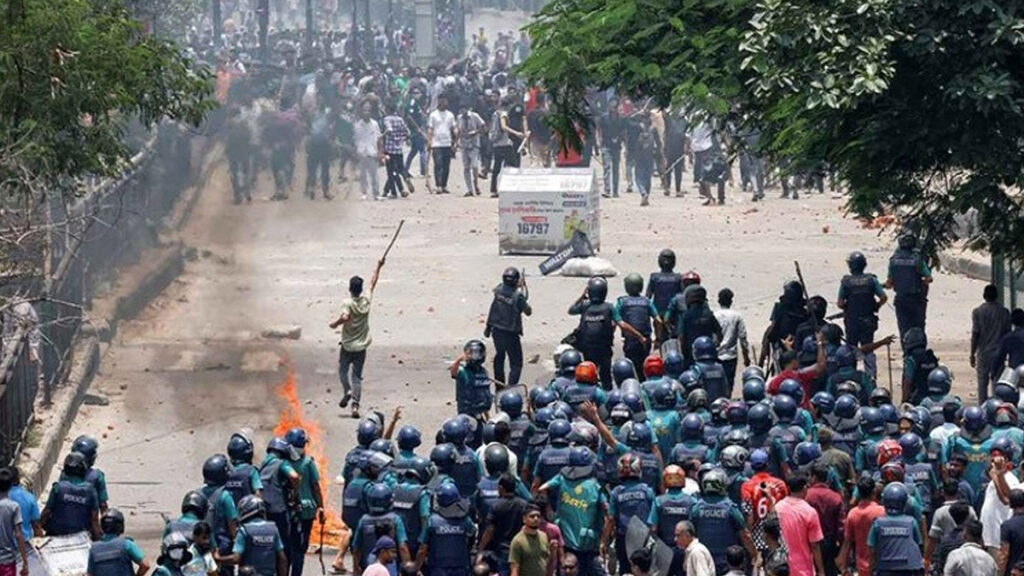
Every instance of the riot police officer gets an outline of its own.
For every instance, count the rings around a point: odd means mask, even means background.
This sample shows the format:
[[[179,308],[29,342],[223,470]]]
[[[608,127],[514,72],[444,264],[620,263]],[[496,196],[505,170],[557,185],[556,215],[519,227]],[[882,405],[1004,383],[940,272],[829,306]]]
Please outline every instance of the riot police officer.
[[[915,250],[917,243],[916,236],[910,233],[903,233],[898,240],[898,248],[890,258],[887,279],[884,287],[895,291],[894,303],[899,333],[902,338],[911,327],[925,330],[928,286],[932,281],[931,271],[919,251]]]
[[[430,462],[416,455],[411,461],[400,477],[398,485],[394,489],[393,510],[402,520],[406,528],[408,539],[407,543],[411,557],[415,557],[418,553],[422,530],[427,524],[430,513],[430,493],[426,486],[431,480],[431,469]]]
[[[733,382],[728,380],[723,365],[718,361],[717,350],[712,339],[707,336],[702,336],[693,341],[691,349],[691,356],[694,363],[692,369],[697,375],[700,383],[707,392],[709,401],[713,402],[720,398],[728,399],[732,397]]]
[[[847,343],[854,347],[872,343],[878,326],[877,310],[884,306],[888,299],[882,286],[874,274],[865,273],[867,260],[863,253],[856,251],[848,255],[847,262],[850,273],[842,278],[839,290],[837,306],[844,311],[844,323]],[[864,355],[865,369],[873,379],[876,374],[875,353],[869,352]]]
[[[458,413],[466,415],[477,420],[478,424],[471,445],[479,445],[482,432],[482,424],[487,419],[483,416],[490,410],[493,400],[493,394],[491,390],[491,379],[486,369],[483,365],[486,358],[486,347],[482,341],[474,339],[467,342],[463,350],[463,354],[454,360],[449,368],[449,372],[456,384],[456,401]]]
[[[470,563],[470,546],[476,535],[476,526],[468,516],[468,509],[463,504],[463,500],[456,486],[450,482],[442,485],[437,489],[435,501],[436,506],[427,523],[417,560],[419,565],[426,562],[426,576],[467,576]]]
[[[662,482],[665,492],[656,498],[649,514],[647,522],[655,535],[659,537],[666,546],[673,546],[675,542],[674,537],[674,531],[677,524],[681,521],[689,519],[691,511],[696,501],[693,497],[682,490],[686,484],[686,476],[684,470],[679,466],[671,464],[666,466],[662,474]]]
[[[487,318],[484,335],[493,339],[495,350],[493,361],[494,377],[509,386],[518,386],[523,364],[523,355],[521,342],[522,330],[522,315],[530,316],[533,310],[528,303],[528,295],[519,269],[510,266],[502,273],[502,283],[493,289],[494,295]],[[510,365],[508,380],[505,380],[504,362],[507,354]]]
[[[516,457],[516,461],[520,465],[525,462],[527,450],[530,444],[530,439],[536,430],[528,415],[523,412],[523,396],[514,390],[507,390],[499,396],[499,407],[509,418],[509,427],[510,431],[508,443],[508,447]]]
[[[294,452],[292,456],[292,465],[300,479],[298,490],[298,500],[299,508],[296,516],[293,520],[293,526],[298,529],[291,539],[293,549],[290,558],[290,571],[292,576],[302,576],[305,556],[309,546],[314,520],[318,519],[322,524],[326,521],[320,484],[320,473],[315,460],[305,451],[309,441],[308,433],[301,427],[289,429],[285,436],[285,440]]]
[[[629,557],[626,551],[626,532],[631,519],[635,517],[645,522],[650,514],[655,500],[655,492],[650,486],[641,482],[641,462],[636,454],[628,453],[621,456],[618,461],[618,475],[620,483],[611,490],[609,497],[609,509],[604,528],[603,540],[605,549],[614,534],[616,555],[619,567],[619,574],[628,574],[630,566]]]
[[[902,382],[902,393],[903,401],[918,405],[928,394],[928,378],[932,371],[939,367],[939,360],[928,346],[927,338],[922,328],[913,327],[904,334],[902,341],[905,355]]]
[[[360,518],[354,533],[353,545],[355,566],[355,572],[359,573],[371,563],[370,555],[378,538],[385,536],[392,538],[397,544],[400,556],[403,562],[409,561],[410,557],[407,545],[407,534],[405,526],[400,516],[393,511],[393,501],[394,495],[391,487],[383,483],[376,483],[368,488],[366,495],[368,514]]]
[[[260,475],[264,485],[262,500],[266,509],[267,518],[276,525],[280,538],[285,544],[285,554],[290,563],[293,552],[293,539],[298,537],[297,523],[298,501],[298,491],[301,478],[291,463],[294,449],[282,438],[273,438],[268,444],[265,458],[260,469]]]
[[[183,498],[180,509],[182,514],[179,518],[170,520],[166,523],[163,536],[165,536],[172,532],[178,532],[182,534],[191,542],[194,526],[200,521],[206,519],[209,507],[206,497],[200,492],[195,489],[186,493]]]
[[[593,362],[598,366],[602,386],[606,389],[611,389],[613,382],[611,375],[612,348],[616,324],[614,318],[614,307],[606,301],[608,289],[607,282],[603,277],[593,277],[587,282],[587,287],[582,296],[568,310],[568,314],[580,316],[575,347],[580,350],[586,360]]]
[[[652,300],[659,317],[663,317],[668,310],[670,304],[676,295],[684,291],[682,275],[674,271],[676,263],[676,255],[672,249],[663,249],[658,256],[658,263],[659,271],[650,275],[645,296]],[[656,325],[657,339],[659,344],[667,340],[668,335],[663,325]],[[643,363],[634,361],[634,365],[638,366]]]
[[[161,553],[156,562],[159,566],[153,571],[153,576],[183,576],[183,567],[192,560],[189,543],[183,535],[177,532],[172,532],[163,538],[161,545]],[[230,560],[222,557],[222,573]]]
[[[614,320],[618,325],[623,337],[623,354],[636,366],[642,365],[644,360],[651,351],[651,336],[652,326],[661,322],[657,309],[652,301],[648,298],[640,295],[643,288],[643,280],[639,274],[631,273],[624,278],[624,285],[627,295],[619,297],[614,308]]]
[[[41,514],[40,522],[48,536],[62,536],[87,531],[98,538],[100,534],[99,513],[99,501],[93,486],[85,480],[88,469],[86,457],[78,452],[71,452],[65,458],[63,465],[61,479],[52,486],[47,502]]]
[[[263,485],[258,470],[252,465],[254,454],[254,445],[246,431],[234,432],[229,440],[227,450],[231,463],[231,470],[228,480],[225,485],[226,490],[230,493],[236,505],[244,496],[251,495],[262,496]]]
[[[237,508],[234,501],[226,488],[230,473],[230,467],[227,456],[223,454],[215,454],[207,459],[204,463],[202,471],[204,484],[198,491],[206,498],[208,503],[207,522],[211,525],[217,553],[222,556],[226,556],[232,553],[232,543],[235,538],[239,523]]]
[[[94,437],[87,435],[81,435],[73,441],[71,451],[79,452],[85,456],[89,468],[84,479],[93,486],[98,497],[101,515],[107,511],[109,498],[106,485],[105,474],[95,464],[98,453],[98,442]]]
[[[150,569],[141,550],[131,538],[123,537],[125,523],[123,514],[118,510],[110,508],[103,516],[100,522],[103,535],[101,539],[90,546],[87,571],[88,576],[144,576]],[[133,572],[133,564],[138,566]]]
[[[870,564],[872,573],[881,576],[891,576],[895,574],[918,573],[923,572],[924,562],[920,544],[923,540],[921,535],[919,522],[905,512],[910,495],[907,486],[900,482],[894,482],[887,485],[882,492],[882,504],[885,510],[885,515],[876,519],[872,525],[867,540],[873,544],[872,549],[874,553]]]
[[[451,471],[451,475],[461,494],[472,497],[481,478],[481,466],[475,451],[466,445],[469,430],[465,420],[461,417],[457,417],[445,421],[441,428],[445,441],[453,444],[455,453],[454,462]]]
[[[288,572],[288,561],[286,557],[286,548],[275,524],[266,519],[266,509],[264,501],[257,496],[251,495],[243,498],[239,503],[239,513],[242,524],[232,550],[232,555],[226,559],[226,563],[239,565],[251,568],[256,576],[286,576]]]

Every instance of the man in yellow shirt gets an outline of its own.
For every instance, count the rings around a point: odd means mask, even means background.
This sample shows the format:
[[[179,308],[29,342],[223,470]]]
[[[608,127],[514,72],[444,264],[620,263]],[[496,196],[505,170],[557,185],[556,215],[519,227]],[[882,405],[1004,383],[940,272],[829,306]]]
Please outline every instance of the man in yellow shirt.
[[[369,296],[363,294],[363,279],[359,276],[353,276],[349,282],[350,297],[343,301],[341,315],[329,325],[333,330],[342,325],[339,359],[339,378],[345,394],[339,403],[340,408],[346,408],[351,400],[353,418],[358,418],[362,387],[362,374],[366,356],[366,350],[372,342],[369,327],[369,315],[373,293],[379,277],[379,273],[385,262],[383,257],[378,262],[370,282]]]

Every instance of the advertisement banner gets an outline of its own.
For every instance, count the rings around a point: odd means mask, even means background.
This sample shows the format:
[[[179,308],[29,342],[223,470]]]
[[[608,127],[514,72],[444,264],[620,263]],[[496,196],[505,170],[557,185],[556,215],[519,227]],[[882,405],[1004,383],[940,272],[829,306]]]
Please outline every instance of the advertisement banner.
[[[529,254],[550,255],[572,240],[574,231],[578,230],[586,235],[595,251],[600,249],[600,195],[597,190],[595,175],[591,168],[508,168],[502,170],[499,181],[499,254]]]

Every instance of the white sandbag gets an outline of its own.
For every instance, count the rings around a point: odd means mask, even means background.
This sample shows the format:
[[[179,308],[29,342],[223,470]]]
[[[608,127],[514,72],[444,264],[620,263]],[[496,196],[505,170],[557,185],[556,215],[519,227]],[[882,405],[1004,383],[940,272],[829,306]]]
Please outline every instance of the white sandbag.
[[[591,277],[595,276],[610,277],[616,276],[618,272],[615,268],[608,260],[598,257],[590,257],[586,258],[571,258],[561,267],[560,272],[561,276],[580,277]]]

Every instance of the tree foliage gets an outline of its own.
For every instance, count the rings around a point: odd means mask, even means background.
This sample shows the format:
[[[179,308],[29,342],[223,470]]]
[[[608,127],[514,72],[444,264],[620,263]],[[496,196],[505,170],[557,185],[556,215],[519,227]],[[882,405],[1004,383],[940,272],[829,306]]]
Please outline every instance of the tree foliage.
[[[8,202],[35,187],[57,188],[72,178],[87,175],[116,175],[132,155],[124,140],[127,125],[138,120],[145,128],[167,118],[198,126],[212,106],[212,81],[208,70],[194,68],[173,43],[143,34],[141,26],[126,9],[127,3],[119,0],[0,0],[0,148],[11,154],[0,165],[0,190]]]
[[[972,245],[1024,260],[1024,205],[1020,191],[1024,174],[1024,0],[618,0],[553,0],[530,28],[535,48],[523,71],[558,94],[562,124],[582,111],[577,103],[587,87],[616,87],[627,93],[652,95],[657,101],[698,107],[722,119],[750,123],[761,130],[766,153],[789,158],[795,166],[828,164],[849,188],[849,209],[864,217],[895,211],[924,228],[937,247],[956,239],[955,215],[974,213],[979,224],[967,239]]]

